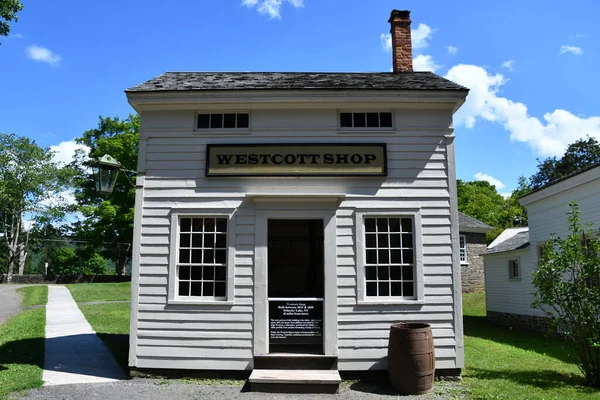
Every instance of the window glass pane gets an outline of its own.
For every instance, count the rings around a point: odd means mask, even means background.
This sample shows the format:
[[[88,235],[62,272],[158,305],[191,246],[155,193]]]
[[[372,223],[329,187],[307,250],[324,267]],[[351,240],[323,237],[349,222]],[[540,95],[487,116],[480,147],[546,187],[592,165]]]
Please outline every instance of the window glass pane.
[[[367,282],[366,287],[366,295],[369,296],[377,296],[377,282]]]
[[[352,127],[352,113],[340,113],[340,127]]]
[[[226,233],[227,231],[227,218],[217,218],[216,221],[216,230],[217,232]]]
[[[203,296],[214,296],[214,282],[203,282],[202,285]]]
[[[209,114],[198,114],[198,121],[197,128],[201,129],[205,129],[209,128]]]
[[[195,232],[202,232],[202,228],[203,220],[202,218],[194,218],[192,221],[192,231]]]
[[[203,263],[206,264],[213,264],[214,262],[214,250],[210,249],[205,249],[203,255]]]
[[[379,127],[379,113],[367,113],[367,127]]]
[[[198,265],[199,266],[192,266],[191,269],[192,267],[191,279],[194,280],[198,280],[196,281],[202,280],[202,266]]]
[[[225,297],[226,295],[226,286],[225,282],[216,282],[215,285],[215,296],[218,297]]]
[[[377,262],[377,250],[367,250],[366,253],[366,263],[369,264],[376,264]]]
[[[226,248],[227,246],[227,242],[226,238],[227,238],[226,234],[217,234],[216,237],[216,248]]]
[[[391,282],[391,296],[402,296],[402,283],[400,282]]]
[[[412,282],[404,282],[403,285],[403,296],[408,297],[413,297],[414,295],[414,286]]]
[[[412,223],[412,219],[408,218],[402,218],[401,222],[402,226],[402,232],[406,232],[408,233],[413,231]]]
[[[384,112],[380,113],[380,127],[385,128],[391,128],[392,126],[392,113],[390,112]]]
[[[237,128],[249,128],[249,114],[247,113],[239,113],[241,114],[237,114]]]
[[[379,296],[389,296],[390,294],[390,283],[388,282],[379,282],[378,284],[379,292]]]
[[[379,250],[378,253],[378,258],[379,256],[378,262],[381,264],[385,264],[389,263],[389,250],[385,249],[386,250]]]
[[[190,266],[180,266],[179,269],[179,279],[182,280],[189,280],[190,278]]]
[[[202,234],[200,233],[196,233],[198,234],[192,234],[192,247],[198,248],[202,247]]]
[[[388,232],[388,219],[386,218],[377,218],[377,231],[380,232]]]
[[[413,248],[413,235],[411,234],[402,234],[402,241],[401,243],[403,248]]]
[[[215,280],[220,281],[225,281],[226,279],[226,267],[215,267]]]
[[[179,242],[180,247],[190,247],[190,235],[188,234],[180,234],[180,244]]]
[[[393,280],[401,280],[402,278],[402,267],[398,266],[391,266],[390,269],[390,279]]]
[[[400,234],[390,234],[390,247],[394,248],[398,248],[401,247],[400,244]]]
[[[214,248],[215,246],[214,242],[215,240],[215,235],[213,234],[204,233],[204,248]]]
[[[200,250],[192,250],[192,258],[191,262],[193,263],[197,263],[198,264],[202,262],[202,251]]]
[[[400,218],[390,218],[389,221],[390,228],[390,232],[400,232]]]
[[[374,248],[377,246],[376,239],[376,235],[374,234],[366,234],[365,240],[365,244],[367,248]]]
[[[223,127],[223,114],[211,114],[210,123],[210,128],[215,129],[219,129]]]
[[[399,249],[392,249],[390,250],[391,256],[391,263],[394,264],[398,264],[402,263],[401,256],[401,250]]]
[[[211,232],[209,233],[215,232],[215,219],[213,218],[205,218],[204,221],[204,232]]]
[[[180,250],[179,253],[179,262],[182,263],[189,263],[190,261],[190,250]]]
[[[374,232],[376,231],[376,227],[375,218],[365,218],[365,231],[368,232]]]
[[[406,250],[402,250],[402,262],[405,264],[413,264],[414,261],[413,256],[413,250],[409,249],[404,249]]]
[[[379,266],[378,269],[378,280],[389,280],[389,267],[387,266]]]
[[[205,280],[214,280],[215,271],[215,267],[213,266],[206,266],[206,264],[203,268],[203,272],[202,279]]]
[[[377,267],[373,266],[366,266],[365,269],[365,276],[367,280],[375,280],[377,279],[377,275],[376,270]]]
[[[402,269],[402,279],[405,280],[413,280],[413,273],[414,269],[413,266],[403,266]]]
[[[191,219],[189,218],[181,218],[180,221],[180,232],[190,232],[191,228]]]
[[[215,253],[215,262],[219,264],[225,264],[226,262],[226,250],[216,250]]]
[[[236,126],[236,114],[232,114],[230,113],[228,114],[224,114],[224,120],[223,127],[226,128],[235,128]]]
[[[201,282],[192,282],[191,285],[191,296],[200,296],[202,295],[201,290]]]
[[[182,296],[189,296],[189,282],[185,281],[186,282],[179,282],[179,295]]]
[[[356,128],[362,127],[366,127],[366,117],[365,113],[353,113],[353,126]]]
[[[378,234],[378,246],[379,248],[386,247],[386,248],[389,247],[388,235],[387,233],[385,234]]]

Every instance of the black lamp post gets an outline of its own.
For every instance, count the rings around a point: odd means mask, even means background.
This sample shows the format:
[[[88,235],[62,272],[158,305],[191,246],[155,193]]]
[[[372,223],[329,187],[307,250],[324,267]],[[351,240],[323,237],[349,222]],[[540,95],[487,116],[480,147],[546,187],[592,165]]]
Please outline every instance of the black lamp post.
[[[124,166],[107,153],[104,156],[94,162],[92,165],[96,190],[101,193],[109,194],[113,192],[117,177],[119,172]]]

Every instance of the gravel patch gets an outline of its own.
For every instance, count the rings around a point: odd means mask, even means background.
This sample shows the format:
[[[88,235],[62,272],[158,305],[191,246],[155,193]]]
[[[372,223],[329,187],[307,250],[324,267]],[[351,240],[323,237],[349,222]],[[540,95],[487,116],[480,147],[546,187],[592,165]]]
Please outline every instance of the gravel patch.
[[[18,313],[21,309],[21,295],[16,291],[24,285],[16,285],[2,284],[0,287],[0,326],[10,317]]]

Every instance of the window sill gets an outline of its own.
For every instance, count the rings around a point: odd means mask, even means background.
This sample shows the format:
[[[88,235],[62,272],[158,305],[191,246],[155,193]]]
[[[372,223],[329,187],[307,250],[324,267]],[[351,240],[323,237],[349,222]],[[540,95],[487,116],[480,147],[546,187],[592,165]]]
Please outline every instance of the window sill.
[[[234,305],[234,300],[189,300],[173,299],[169,299],[167,302],[168,305],[195,305],[218,306],[229,306]]]
[[[469,265],[469,263],[464,261],[461,261],[460,264],[464,266]]]
[[[521,278],[519,277],[517,278],[509,278],[509,281],[521,281]]]
[[[357,305],[422,305],[426,304],[425,300],[411,299],[392,299],[384,298],[386,299],[360,300],[357,301]]]

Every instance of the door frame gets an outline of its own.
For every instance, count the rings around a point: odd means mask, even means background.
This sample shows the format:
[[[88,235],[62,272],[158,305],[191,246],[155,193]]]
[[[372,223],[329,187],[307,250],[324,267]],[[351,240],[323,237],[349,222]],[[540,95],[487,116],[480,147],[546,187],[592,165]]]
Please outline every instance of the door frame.
[[[313,205],[299,202],[294,204],[273,202],[267,205],[263,203],[257,204],[255,215],[255,251],[254,286],[254,356],[260,356],[269,355],[268,281],[268,219],[322,219],[324,228],[324,290],[323,313],[323,355],[338,356],[337,339],[337,279],[335,210],[338,203],[320,202]]]

